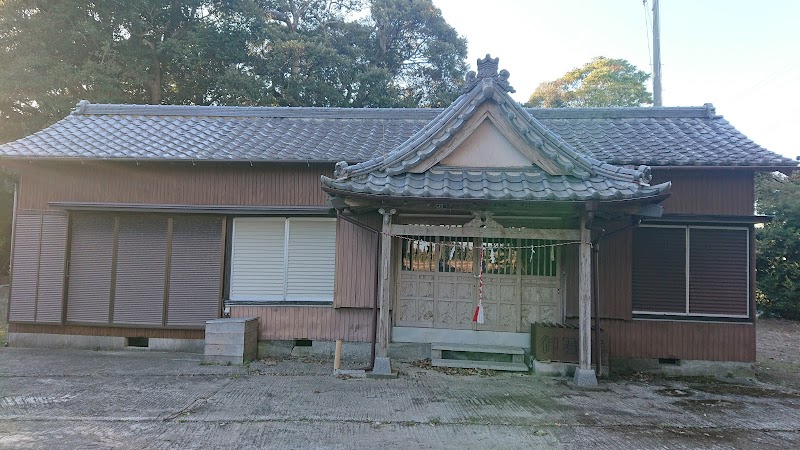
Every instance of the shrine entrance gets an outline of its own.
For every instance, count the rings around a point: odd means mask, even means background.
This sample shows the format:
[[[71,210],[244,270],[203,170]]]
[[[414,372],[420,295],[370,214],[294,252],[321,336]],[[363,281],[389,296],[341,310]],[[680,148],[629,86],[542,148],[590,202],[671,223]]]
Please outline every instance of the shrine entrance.
[[[420,327],[465,330],[519,332],[530,332],[530,323],[541,321],[559,323],[563,321],[563,297],[561,261],[559,241],[539,239],[437,236],[412,236],[400,236],[399,269],[396,298],[395,325],[401,327]],[[472,319],[478,302],[480,269],[482,264],[484,324],[477,324]],[[481,246],[484,255],[481,261]]]

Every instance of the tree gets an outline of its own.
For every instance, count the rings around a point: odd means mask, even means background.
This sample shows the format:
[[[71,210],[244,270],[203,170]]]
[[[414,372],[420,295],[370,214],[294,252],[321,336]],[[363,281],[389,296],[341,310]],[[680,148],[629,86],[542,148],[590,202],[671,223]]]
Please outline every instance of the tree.
[[[529,107],[543,107],[547,108],[566,107],[584,108],[589,107],[634,107],[652,103],[652,96],[644,84],[651,76],[623,59],[612,59],[600,56],[593,59],[580,68],[573,69],[557,80],[543,83],[538,86],[525,105]]]
[[[44,127],[63,117],[81,98],[96,102],[207,104],[223,99],[236,98],[235,81],[241,82],[237,67],[247,59],[250,22],[242,19],[240,2],[220,0],[6,0],[0,4],[0,115],[4,120],[0,128],[0,142],[18,138]]]
[[[64,117],[80,98],[95,102],[208,105],[351,106],[442,106],[455,98],[465,69],[466,41],[442,18],[440,10],[427,0],[0,0],[0,143],[32,133]]]
[[[261,0],[258,4],[265,22],[264,34],[255,46],[259,59],[255,71],[268,81],[268,90],[277,104],[289,106],[422,106],[440,106],[453,100],[458,94],[458,86],[465,70],[466,42],[443,18],[439,9],[433,6],[431,0],[371,0],[368,4],[357,0],[338,2],[319,0]],[[349,20],[353,13],[368,5],[370,15],[360,20]]]
[[[759,213],[773,215],[774,219],[763,227],[757,230],[757,308],[766,315],[773,317],[782,317],[787,319],[800,320],[800,173],[795,172],[789,177],[778,173],[758,175],[756,179],[756,205]]]

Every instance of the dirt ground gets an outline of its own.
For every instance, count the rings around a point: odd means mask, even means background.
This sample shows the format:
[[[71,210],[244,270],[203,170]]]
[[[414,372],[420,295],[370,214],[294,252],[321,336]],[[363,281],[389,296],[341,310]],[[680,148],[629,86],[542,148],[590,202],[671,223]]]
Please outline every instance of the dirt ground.
[[[777,319],[758,319],[757,324],[757,355],[756,374],[759,381],[782,386],[800,389],[800,322]]]

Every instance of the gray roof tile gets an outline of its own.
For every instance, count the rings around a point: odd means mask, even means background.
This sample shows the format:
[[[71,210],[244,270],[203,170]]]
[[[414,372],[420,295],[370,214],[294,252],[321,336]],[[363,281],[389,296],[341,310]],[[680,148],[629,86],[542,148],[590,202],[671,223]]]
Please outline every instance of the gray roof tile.
[[[442,109],[372,109],[227,107],[120,105],[98,105],[82,102],[71,115],[51,126],[30,136],[0,146],[0,157],[45,158],[126,159],[237,161],[291,161],[360,162],[389,152],[402,144],[440,114]],[[703,107],[678,108],[527,109],[559,141],[563,141],[578,152],[607,163],[620,165],[797,166],[797,162],[766,150],[744,136],[707,105]]]
[[[477,171],[457,169],[432,169],[423,173],[412,173],[408,172],[396,175],[390,175],[385,172],[374,172],[354,179],[342,180],[323,178],[323,185],[332,192],[341,191],[365,195],[376,195],[394,197],[411,197],[445,199],[464,199],[531,201],[553,201],[618,200],[657,196],[669,192],[670,184],[666,183],[654,186],[646,186],[620,181],[611,181],[601,176],[594,176],[585,181],[566,176],[551,176],[536,168],[522,171]]]

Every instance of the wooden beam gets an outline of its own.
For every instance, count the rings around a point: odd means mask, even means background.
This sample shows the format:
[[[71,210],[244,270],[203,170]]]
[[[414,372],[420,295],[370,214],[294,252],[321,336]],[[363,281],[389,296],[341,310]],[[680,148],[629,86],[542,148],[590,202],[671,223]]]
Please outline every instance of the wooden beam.
[[[378,348],[375,355],[380,358],[388,358],[388,349],[390,329],[390,289],[391,283],[390,276],[392,252],[392,238],[390,234],[392,215],[396,213],[395,209],[388,210],[380,209],[379,212],[383,215],[381,241],[381,257],[379,271],[379,317]]]
[[[579,366],[575,374],[575,383],[580,386],[597,385],[596,375],[591,365],[591,304],[592,294],[591,241],[591,231],[587,228],[590,220],[587,214],[582,217],[580,226],[581,240],[579,247],[579,275],[578,298],[579,346]]]
[[[408,225],[403,225],[391,224],[389,229],[392,235],[413,236],[435,236],[458,237],[483,237],[506,238],[538,239],[551,240],[577,240],[581,239],[581,231],[572,229],[534,229],[512,228],[475,228],[432,226]]]
[[[590,235],[591,231],[585,227],[586,223],[586,218],[581,219],[581,242],[579,246],[579,354],[580,369],[591,369],[591,289],[592,285],[591,276],[591,252]]]

